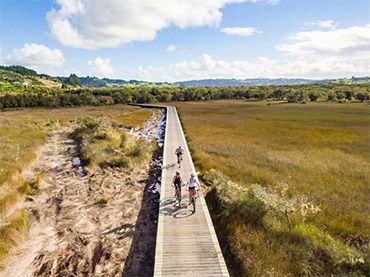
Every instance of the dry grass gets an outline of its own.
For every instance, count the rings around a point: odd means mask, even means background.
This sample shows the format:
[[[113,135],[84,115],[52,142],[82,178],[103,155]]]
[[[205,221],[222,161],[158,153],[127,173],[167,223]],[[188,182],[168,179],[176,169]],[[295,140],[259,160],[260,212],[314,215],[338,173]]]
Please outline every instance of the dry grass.
[[[128,128],[144,127],[143,126],[151,115],[153,111],[146,109],[143,110],[141,110],[131,113],[124,114],[120,116],[115,118],[116,121],[122,124]]]
[[[368,198],[370,194],[370,172],[366,169],[370,168],[369,155],[369,110],[367,104],[338,104],[324,103],[268,105],[263,102],[221,101],[184,103],[174,103],[178,108],[189,139],[196,165],[204,171],[214,167],[237,182],[247,187],[254,182],[274,188],[278,182],[287,182],[290,187],[290,195],[305,194],[316,203],[321,204],[322,214],[308,217],[306,223],[328,234],[338,241],[337,245],[344,243],[360,248],[367,246],[370,228]],[[246,237],[245,225],[234,222],[236,235],[248,246],[254,236],[261,237],[257,241],[270,239],[270,250],[265,243],[253,246],[254,265],[248,268],[250,273],[261,274],[263,267],[278,269],[285,274],[292,273],[303,274],[299,267],[285,257],[288,251],[298,252],[300,248],[294,247],[295,243],[287,241],[279,236],[267,235],[253,229]],[[305,237],[313,233],[307,231],[300,234]],[[325,271],[315,270],[316,273]]]
[[[76,118],[89,115],[94,117],[105,116],[121,125],[126,127],[141,126],[151,116],[151,111],[137,107],[124,105],[114,105],[116,106],[86,107],[55,109],[26,109],[0,112],[0,218],[1,220],[0,225],[1,229],[0,236],[0,262],[6,255],[10,246],[17,241],[18,233],[22,233],[26,229],[27,221],[22,221],[22,228],[19,227],[19,212],[13,211],[14,207],[23,197],[23,195],[34,193],[37,188],[36,184],[27,184],[21,176],[21,172],[35,159],[37,150],[46,140],[49,132],[60,125],[63,125]],[[12,240],[11,244],[7,243]]]
[[[116,167],[127,168],[131,170],[135,167],[140,167],[140,162],[150,156],[145,141],[135,139],[135,138],[119,129],[116,123],[104,117],[85,117],[77,121],[79,126],[73,133],[73,137],[80,143],[80,147],[83,158],[87,162],[90,169],[110,167]],[[132,114],[136,114],[139,112],[135,112]]]

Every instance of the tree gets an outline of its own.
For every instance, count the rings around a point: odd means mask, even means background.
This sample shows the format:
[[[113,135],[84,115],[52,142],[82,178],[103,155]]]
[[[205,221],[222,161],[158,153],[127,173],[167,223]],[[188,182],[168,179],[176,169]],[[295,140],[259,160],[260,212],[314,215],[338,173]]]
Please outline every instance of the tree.
[[[309,96],[310,101],[317,101],[317,100],[319,96],[316,92],[311,92],[308,94],[308,98]]]
[[[362,102],[366,100],[369,100],[369,95],[365,93],[357,93],[356,95],[356,99]]]
[[[344,94],[346,99],[348,100],[352,100],[353,93],[354,92],[350,91],[347,90],[343,92]]]
[[[332,93],[329,93],[327,97],[327,100],[330,101],[337,101],[337,99],[336,94]]]
[[[36,76],[38,75],[36,71],[31,69],[26,68],[26,67],[14,65],[10,65],[12,66],[0,66],[0,69],[10,71],[23,75]]]
[[[336,91],[335,94],[336,94],[336,98],[339,100],[340,100],[344,99],[346,95],[345,94],[344,92],[340,91]]]
[[[283,91],[279,89],[275,90],[274,90],[272,94],[272,97],[276,99],[280,99],[279,100],[283,97]]]

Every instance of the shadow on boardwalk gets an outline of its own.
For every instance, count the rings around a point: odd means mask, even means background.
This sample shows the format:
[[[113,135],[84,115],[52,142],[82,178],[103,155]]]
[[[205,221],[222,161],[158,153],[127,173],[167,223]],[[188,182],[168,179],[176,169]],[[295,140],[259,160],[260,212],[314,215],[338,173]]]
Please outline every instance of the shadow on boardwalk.
[[[153,193],[152,188],[154,184],[160,180],[161,174],[161,167],[158,167],[157,163],[152,163],[150,169],[150,176],[145,187],[145,190],[143,195],[141,207],[133,234],[133,238],[128,256],[123,269],[122,276],[152,276],[154,271],[154,267],[156,243],[156,239],[159,203],[159,193]],[[158,150],[153,154],[152,161],[154,161],[163,155],[163,148],[158,148]]]

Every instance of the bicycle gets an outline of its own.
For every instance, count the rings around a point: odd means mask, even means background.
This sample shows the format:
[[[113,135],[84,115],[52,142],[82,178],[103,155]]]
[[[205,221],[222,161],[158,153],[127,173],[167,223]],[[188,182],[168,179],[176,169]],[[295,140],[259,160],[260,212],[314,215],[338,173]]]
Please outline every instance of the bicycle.
[[[175,195],[177,202],[178,200],[179,207],[180,209],[181,205],[182,196],[181,194],[181,190],[176,189],[175,191]]]
[[[178,154],[180,155],[177,155],[177,161],[179,168],[181,168],[182,156],[182,154]]]
[[[197,195],[197,191],[195,188],[190,190],[189,189],[189,193],[191,193],[191,203],[193,207],[193,213],[195,213],[196,209],[196,203]]]

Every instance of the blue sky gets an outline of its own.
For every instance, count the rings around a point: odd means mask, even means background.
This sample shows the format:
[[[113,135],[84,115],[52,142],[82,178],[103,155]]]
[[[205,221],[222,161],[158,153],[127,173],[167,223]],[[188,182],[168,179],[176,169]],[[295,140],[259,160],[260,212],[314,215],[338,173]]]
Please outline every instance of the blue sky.
[[[5,64],[21,64],[52,75],[67,75],[71,73],[103,77],[168,81],[210,78],[237,78],[276,77],[331,78],[370,75],[370,0],[364,0],[224,0],[157,0],[125,1],[103,0],[0,0],[0,63]]]

